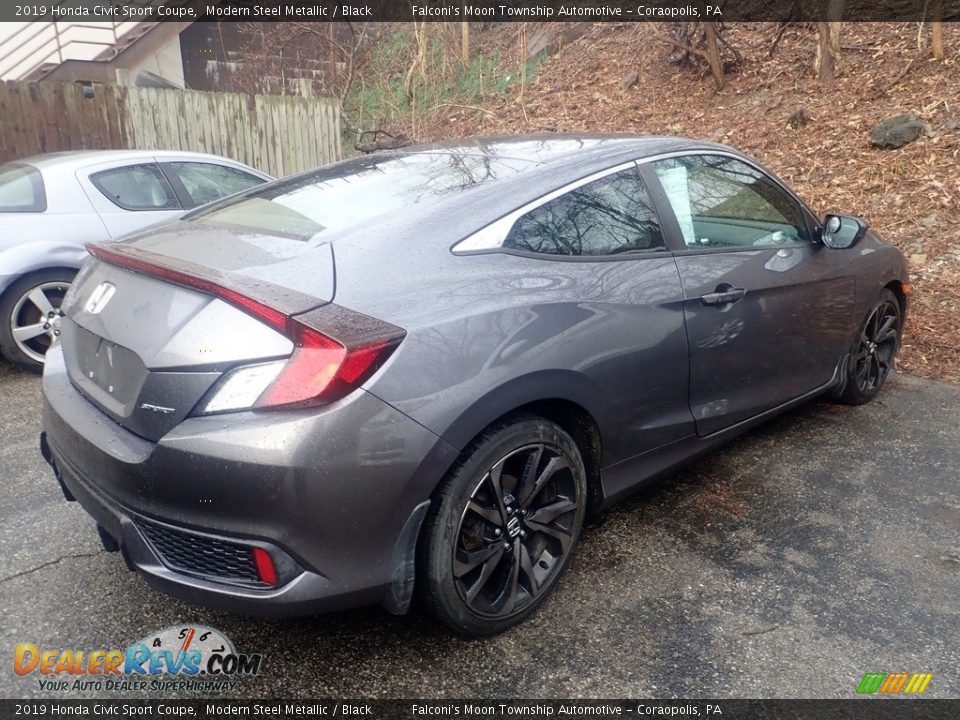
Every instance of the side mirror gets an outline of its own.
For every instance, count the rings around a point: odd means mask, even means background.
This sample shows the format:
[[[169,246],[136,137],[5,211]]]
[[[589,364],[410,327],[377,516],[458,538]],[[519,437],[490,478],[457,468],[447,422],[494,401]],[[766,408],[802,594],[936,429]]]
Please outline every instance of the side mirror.
[[[853,247],[864,235],[868,228],[866,222],[859,218],[851,216],[831,214],[826,216],[821,232],[821,239],[824,245],[833,249],[845,249]]]

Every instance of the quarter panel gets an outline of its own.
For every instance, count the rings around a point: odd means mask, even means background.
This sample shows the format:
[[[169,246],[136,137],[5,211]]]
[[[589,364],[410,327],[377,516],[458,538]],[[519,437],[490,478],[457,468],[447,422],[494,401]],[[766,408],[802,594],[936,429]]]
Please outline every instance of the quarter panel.
[[[357,256],[338,250],[338,302],[404,327],[409,333],[386,368],[364,387],[460,449],[490,422],[519,406],[540,399],[566,399],[581,405],[597,420],[604,441],[604,463],[614,462],[692,433],[692,420],[687,403],[687,345],[683,327],[682,294],[675,262],[668,253],[621,261],[571,262],[522,257],[499,253],[429,259],[421,273],[399,274],[394,267],[389,278],[365,275],[370,287],[390,286],[390,294],[364,296],[352,279],[361,277]]]

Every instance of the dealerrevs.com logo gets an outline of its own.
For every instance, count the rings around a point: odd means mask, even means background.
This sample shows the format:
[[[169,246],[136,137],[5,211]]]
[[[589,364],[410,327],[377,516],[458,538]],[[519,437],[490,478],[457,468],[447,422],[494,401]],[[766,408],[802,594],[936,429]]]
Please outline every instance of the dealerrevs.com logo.
[[[114,692],[201,691],[227,691],[233,689],[240,678],[257,675],[262,667],[262,655],[238,653],[230,639],[216,629],[195,625],[169,627],[148,635],[124,649],[96,649],[92,650],[44,649],[33,643],[21,643],[16,646],[14,656],[14,672],[22,677],[36,675],[41,691],[110,691]]]

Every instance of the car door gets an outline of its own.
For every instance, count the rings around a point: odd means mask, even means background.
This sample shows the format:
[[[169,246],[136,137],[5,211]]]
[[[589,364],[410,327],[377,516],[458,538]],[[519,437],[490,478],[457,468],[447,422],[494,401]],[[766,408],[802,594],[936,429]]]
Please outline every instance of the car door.
[[[185,207],[191,208],[209,203],[226,196],[266,182],[267,179],[233,166],[207,161],[171,159],[161,163],[162,170],[181,198]]]
[[[664,224],[683,284],[685,321],[690,350],[690,406],[699,436],[710,435],[824,386],[831,380],[846,349],[855,297],[855,279],[847,258],[828,251],[814,239],[816,220],[788,190],[756,165],[730,155],[703,153],[654,160],[643,165],[643,172],[670,221]]]
[[[506,251],[529,259],[518,265],[529,269],[532,281],[555,276],[565,302],[554,305],[538,302],[536,320],[523,329],[525,339],[565,347],[562,367],[574,367],[602,391],[604,451],[605,462],[615,464],[693,434],[693,422],[687,402],[687,343],[683,327],[682,290],[676,265],[665,245],[657,213],[635,163],[628,163],[558,194],[517,217],[501,246]]]
[[[106,163],[86,168],[76,173],[79,181],[112,238],[117,238],[156,223],[176,218],[184,212],[183,206],[175,191],[157,163],[147,158],[135,161]]]

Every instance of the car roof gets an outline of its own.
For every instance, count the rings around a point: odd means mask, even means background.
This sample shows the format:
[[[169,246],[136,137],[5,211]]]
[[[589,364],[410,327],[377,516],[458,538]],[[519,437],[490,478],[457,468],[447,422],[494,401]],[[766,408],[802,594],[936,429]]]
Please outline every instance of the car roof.
[[[412,203],[363,223],[339,235],[330,236],[330,241],[335,243],[354,234],[361,237],[379,233],[399,235],[411,228],[429,229],[428,235],[438,244],[450,245],[533,200],[597,172],[626,163],[675,152],[720,151],[739,157],[746,157],[727,146],[683,137],[598,134],[572,135],[548,134],[461,139],[454,141],[413,146],[356,157],[283,179],[267,187],[273,189],[315,179],[319,181],[365,171],[373,164],[424,154],[448,155],[452,157],[477,156],[496,162],[501,160],[512,167],[512,171],[493,176],[493,181],[476,183],[430,202]]]
[[[679,149],[704,146],[704,142],[689,138],[666,135],[637,135],[621,133],[536,133],[528,135],[507,135],[484,137],[474,137],[415,145],[400,149],[397,153],[437,152],[456,154],[487,154],[529,161],[537,165],[576,155],[581,157],[583,153],[601,150],[605,153],[617,150],[644,151],[654,154],[661,152],[666,145]]]
[[[237,161],[217,155],[187,151],[173,150],[138,150],[117,149],[113,150],[86,150],[64,151],[35,155],[12,161],[31,165],[40,170],[53,169],[78,169],[92,164],[143,159],[160,159],[176,157],[187,157],[199,160],[225,161],[243,165]]]
[[[726,146],[685,137],[602,133],[586,134],[542,133],[527,135],[479,137],[416,145],[391,152],[397,155],[408,155],[420,153],[438,153],[456,155],[482,155],[529,162],[533,166],[553,165],[558,166],[566,163],[581,164],[588,159],[595,159],[600,162],[621,154],[629,155],[636,159],[676,151],[712,149],[737,152]]]

